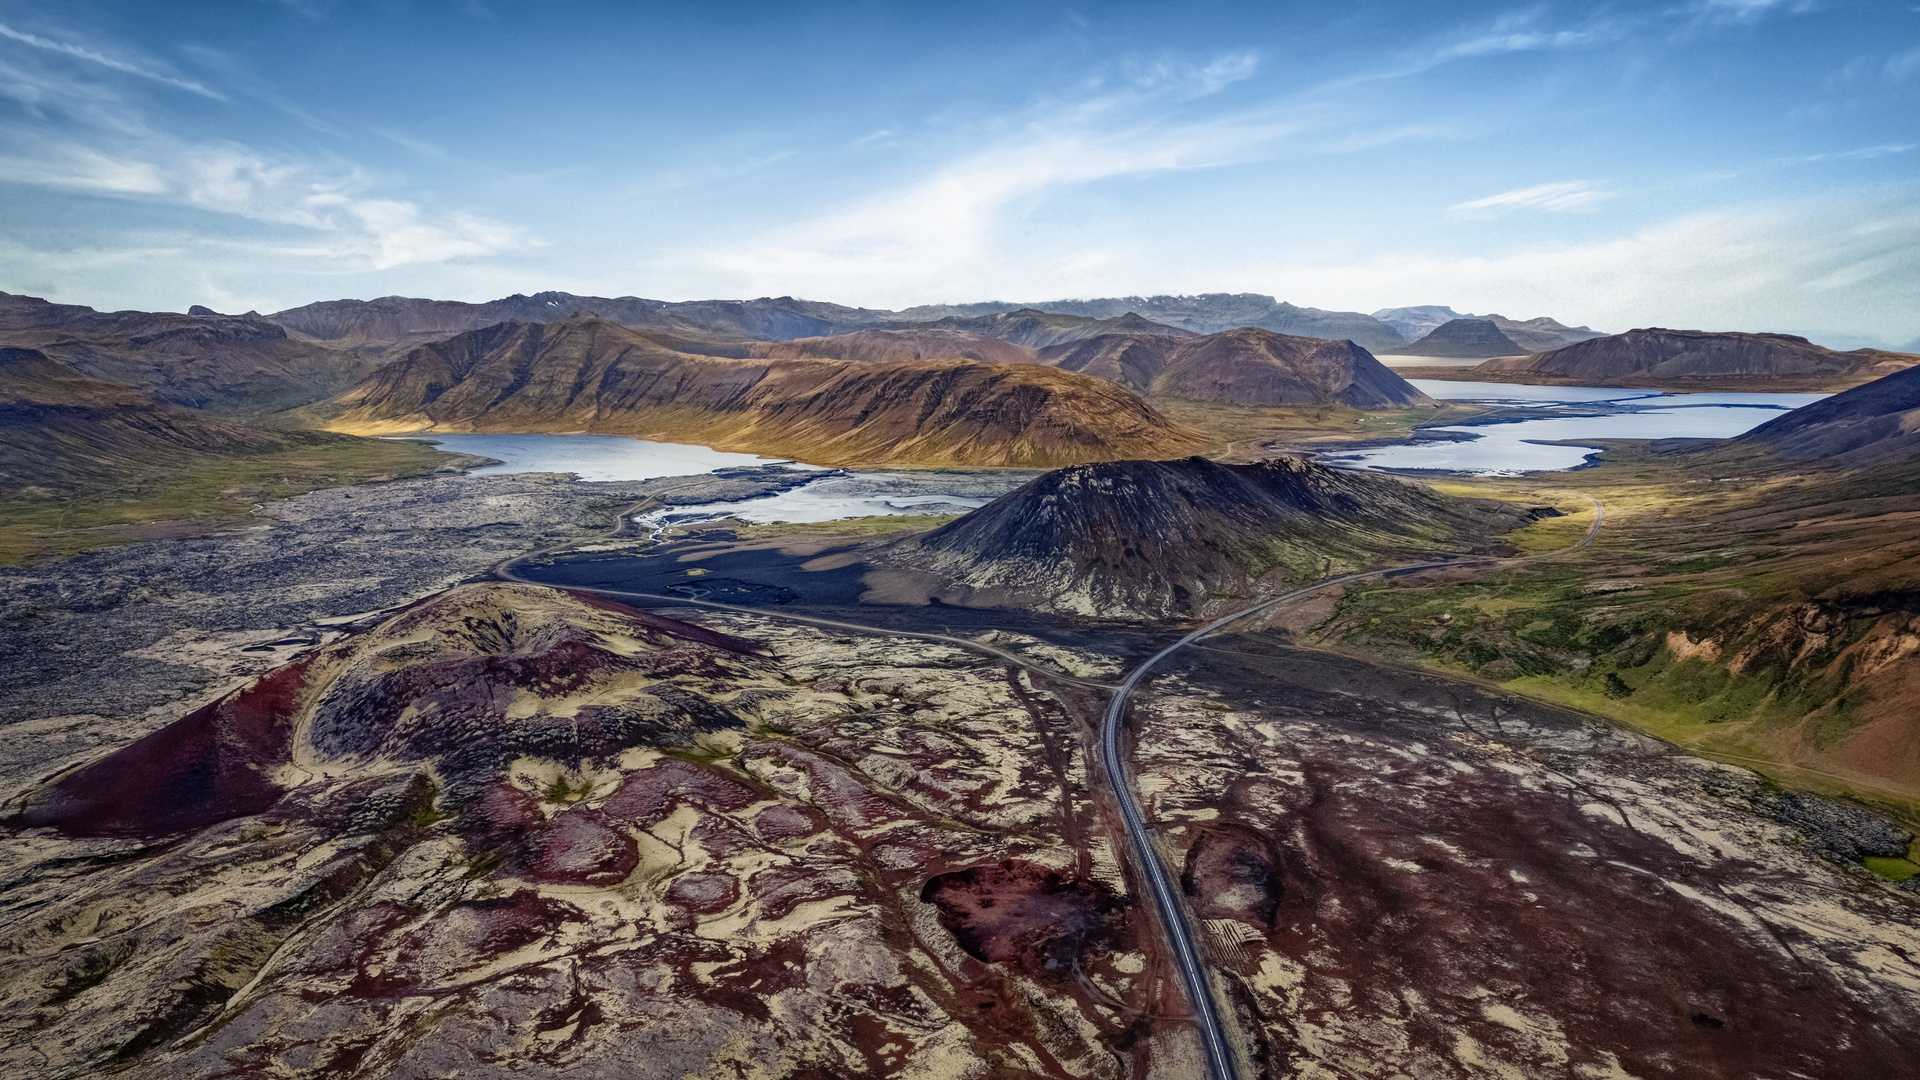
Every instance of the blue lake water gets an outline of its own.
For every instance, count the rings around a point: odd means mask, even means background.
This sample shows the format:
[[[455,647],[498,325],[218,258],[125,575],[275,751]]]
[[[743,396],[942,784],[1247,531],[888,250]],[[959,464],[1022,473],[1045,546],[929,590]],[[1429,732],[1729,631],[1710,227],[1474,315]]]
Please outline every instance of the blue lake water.
[[[564,434],[433,434],[416,437],[444,450],[497,459],[503,464],[475,470],[469,475],[539,472],[576,473],[581,480],[620,481],[701,474],[725,467],[768,465],[781,460],[748,454],[724,452],[703,446],[661,443],[614,435]]]
[[[1550,415],[1500,423],[1445,426],[1436,430],[1473,436],[1461,442],[1432,442],[1321,454],[1321,460],[1347,468],[1440,470],[1480,475],[1511,475],[1578,468],[1598,453],[1599,444],[1564,446],[1552,442],[1609,439],[1725,438],[1739,435],[1794,408],[1828,397],[1824,394],[1716,393],[1668,394],[1652,390],[1413,380],[1413,386],[1437,399],[1542,410]],[[1576,411],[1610,405],[1622,410],[1601,416],[1552,416],[1551,411]]]
[[[846,473],[804,463],[715,450],[704,446],[662,443],[612,435],[510,434],[433,434],[416,437],[444,450],[492,458],[502,463],[469,472],[474,476],[537,472],[572,473],[587,481],[627,481],[702,474],[721,468],[781,464],[822,473],[820,479],[798,488],[760,499],[675,508],[647,516],[658,524],[681,524],[734,518],[750,522],[814,522],[866,516],[956,513],[976,508],[1028,478],[1023,474],[982,472],[972,481],[933,474],[902,472]]]

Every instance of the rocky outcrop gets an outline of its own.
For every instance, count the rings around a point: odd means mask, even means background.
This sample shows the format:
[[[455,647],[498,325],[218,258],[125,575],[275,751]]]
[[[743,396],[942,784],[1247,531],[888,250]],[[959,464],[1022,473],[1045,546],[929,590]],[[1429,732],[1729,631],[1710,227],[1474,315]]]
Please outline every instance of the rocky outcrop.
[[[1792,335],[1675,330],[1650,328],[1597,338],[1536,355],[1495,359],[1474,369],[1476,373],[1538,377],[1601,386],[1745,380],[1762,389],[1784,380],[1822,380],[1842,385],[1864,381],[1920,364],[1920,356],[1866,349],[1838,353]]]
[[[1363,409],[1401,408],[1433,402],[1355,343],[1284,335],[1258,329],[1241,329],[1194,338],[1175,339],[1162,336],[1110,335],[1040,350],[1040,363],[1107,379],[1148,397],[1260,406],[1281,406],[1337,403]]]
[[[1135,456],[1176,456],[1205,446],[1206,437],[1169,420],[1126,391],[1099,380],[1029,364],[1003,365],[964,360],[902,361],[734,360],[675,352],[645,335],[584,316],[559,324],[507,323],[416,350],[377,371],[357,388],[313,410],[327,428],[361,434],[407,431],[551,431],[612,433],[798,458],[820,464],[890,463],[1038,466]]]
[[[937,530],[896,543],[890,557],[894,564],[923,570],[940,583],[933,595],[939,602],[975,606],[1009,606],[1105,618],[1190,617],[1241,604],[1254,595],[1370,564],[1388,554],[1470,549],[1487,542],[1487,528],[1513,528],[1526,520],[1518,511],[1493,505],[1475,514],[1468,504],[1389,477],[1341,472],[1291,458],[1234,466],[1193,457],[1182,461],[1105,463],[1057,470]]]

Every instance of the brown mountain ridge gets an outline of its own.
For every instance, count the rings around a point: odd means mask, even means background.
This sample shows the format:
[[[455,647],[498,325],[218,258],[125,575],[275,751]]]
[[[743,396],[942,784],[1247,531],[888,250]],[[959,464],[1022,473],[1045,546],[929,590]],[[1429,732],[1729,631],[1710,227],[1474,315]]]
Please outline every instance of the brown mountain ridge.
[[[809,359],[733,359],[676,352],[646,335],[599,319],[578,317],[559,324],[505,323],[420,347],[373,373],[356,388],[309,411],[326,429],[352,433],[530,431],[618,434],[790,457],[826,465],[899,464],[1040,467],[1128,457],[1170,457],[1195,452],[1210,443],[1206,435],[1175,423],[1123,389],[1099,380],[1038,365],[985,363],[966,359],[861,361]]]
[[[1737,380],[1740,386],[1757,390],[1836,389],[1863,383],[1920,363],[1920,356],[1867,349],[1840,352],[1814,344],[1804,337],[1783,334],[1697,331],[1645,328],[1585,341],[1543,353],[1499,358],[1469,369],[1456,369],[1463,378],[1606,386],[1643,386],[1704,389],[1707,380]]]

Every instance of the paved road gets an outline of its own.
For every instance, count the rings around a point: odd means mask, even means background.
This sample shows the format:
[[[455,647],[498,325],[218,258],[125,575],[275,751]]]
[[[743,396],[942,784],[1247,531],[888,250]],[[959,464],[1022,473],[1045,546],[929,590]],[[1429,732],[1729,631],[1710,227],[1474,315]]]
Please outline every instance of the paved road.
[[[1239,1072],[1182,900],[1153,842],[1127,769],[1120,738],[1131,693],[1154,667],[1171,655],[1243,619],[1337,585],[1420,570],[1503,562],[1518,563],[1558,556],[1586,546],[1598,535],[1604,521],[1604,508],[1598,500],[1585,495],[1595,508],[1595,520],[1581,540],[1568,547],[1530,556],[1457,558],[1346,575],[1263,601],[1205,625],[1164,648],[1134,668],[1117,688],[1048,669],[1006,650],[969,639],[940,634],[904,631],[683,597],[578,586],[567,586],[584,592],[705,607],[858,632],[889,634],[952,644],[984,652],[1058,680],[1115,692],[1104,720],[1101,738],[1102,759],[1141,873],[1146,878],[1159,920],[1180,972],[1183,987],[1199,1029],[1210,1080],[1237,1080]],[[554,588],[521,576],[513,568],[522,561],[559,550],[554,548],[505,561],[493,573],[507,580]],[[619,515],[612,533],[617,536],[625,526],[627,513]]]
[[[1174,653],[1238,621],[1336,585],[1410,571],[1496,562],[1523,562],[1560,555],[1590,544],[1602,526],[1605,508],[1589,496],[1596,510],[1595,521],[1581,540],[1565,549],[1519,558],[1488,557],[1444,560],[1343,576],[1266,600],[1203,626],[1156,653],[1132,670],[1121,684],[1106,713],[1101,743],[1103,761],[1141,872],[1146,879],[1201,1035],[1210,1080],[1237,1080],[1238,1070],[1182,900],[1153,842],[1128,772],[1120,738],[1131,693],[1156,665]]]

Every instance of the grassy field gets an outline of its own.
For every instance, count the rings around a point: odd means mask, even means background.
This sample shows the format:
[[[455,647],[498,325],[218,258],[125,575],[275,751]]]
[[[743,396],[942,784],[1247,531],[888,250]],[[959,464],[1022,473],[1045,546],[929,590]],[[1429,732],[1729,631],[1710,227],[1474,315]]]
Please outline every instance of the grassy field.
[[[1754,457],[1689,458],[1649,455],[1639,443],[1615,447],[1599,467],[1556,476],[1552,487],[1513,480],[1465,480],[1436,485],[1446,491],[1579,511],[1578,492],[1603,500],[1608,523],[1594,544],[1568,556],[1474,575],[1430,574],[1354,585],[1309,639],[1328,647],[1411,662],[1499,684],[1513,692],[1608,716],[1707,756],[1746,766],[1797,789],[1853,797],[1920,825],[1920,636],[1911,599],[1920,594],[1920,511],[1913,508],[1914,476],[1896,472],[1857,477],[1790,470]],[[1529,554],[1565,547],[1592,522],[1588,511],[1537,522],[1507,538]]]
[[[1263,444],[1277,442],[1298,445],[1407,437],[1416,425],[1460,422],[1493,411],[1481,406],[1454,404],[1398,410],[1364,411],[1336,403],[1291,407],[1254,407],[1155,399],[1154,406],[1173,420],[1204,431],[1219,441],[1212,455],[1223,461],[1250,461],[1265,456],[1254,451]]]
[[[155,464],[142,471],[128,470],[119,486],[50,497],[0,497],[0,565],[13,565],[136,540],[196,534],[256,522],[247,515],[260,502],[322,488],[427,475],[478,459],[438,451],[418,442],[312,435],[299,437],[294,446],[260,453]]]

